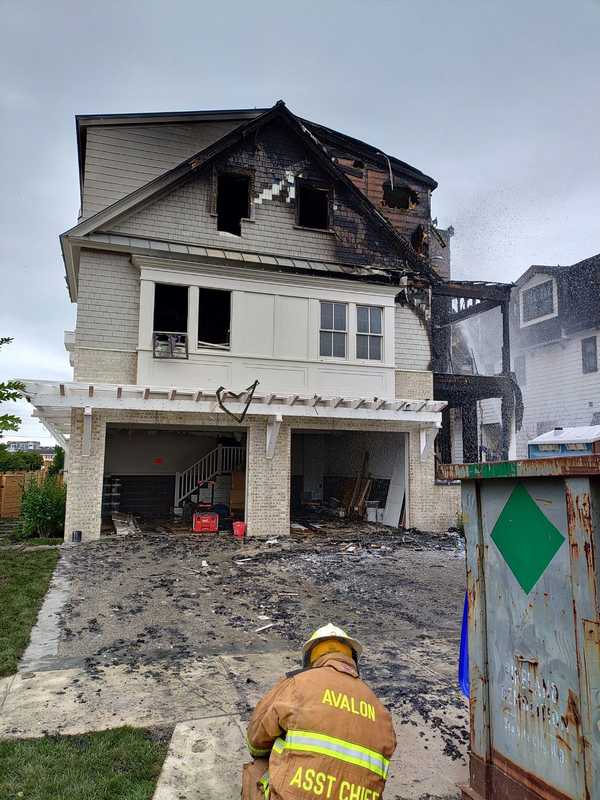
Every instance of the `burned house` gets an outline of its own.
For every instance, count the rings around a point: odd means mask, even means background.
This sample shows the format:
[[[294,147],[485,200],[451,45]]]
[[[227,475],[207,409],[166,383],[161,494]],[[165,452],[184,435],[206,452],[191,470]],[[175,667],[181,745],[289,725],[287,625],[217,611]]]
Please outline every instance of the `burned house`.
[[[290,531],[290,505],[339,497],[349,480],[367,479],[388,523],[441,531],[455,521],[459,502],[457,487],[436,483],[434,443],[452,387],[436,379],[431,313],[444,282],[431,259],[431,250],[448,244],[431,223],[430,199],[437,182],[422,172],[372,146],[296,116],[281,102],[266,110],[87,116],[77,117],[81,210],[77,224],[61,236],[68,288],[77,309],[76,330],[65,337],[74,373],[70,383],[26,379],[26,394],[41,421],[67,449],[68,492],[65,536],[81,530],[84,540],[99,537],[102,517],[116,511],[161,515],[180,512],[186,502],[203,494],[245,523],[251,536],[267,536]]]

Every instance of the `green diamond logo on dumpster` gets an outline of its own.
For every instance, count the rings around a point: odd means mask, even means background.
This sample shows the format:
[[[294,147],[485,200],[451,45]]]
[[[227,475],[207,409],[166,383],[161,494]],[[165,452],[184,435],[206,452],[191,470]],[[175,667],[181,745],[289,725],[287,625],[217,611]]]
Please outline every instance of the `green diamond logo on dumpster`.
[[[493,529],[491,537],[522,589],[528,594],[543,574],[565,539],[563,535],[548,519],[540,509],[522,484],[517,484],[505,505]]]

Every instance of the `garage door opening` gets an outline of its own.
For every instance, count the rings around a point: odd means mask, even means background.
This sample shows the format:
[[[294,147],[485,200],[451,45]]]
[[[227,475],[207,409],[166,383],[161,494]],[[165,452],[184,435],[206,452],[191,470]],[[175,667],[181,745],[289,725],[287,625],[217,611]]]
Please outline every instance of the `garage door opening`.
[[[107,426],[102,508],[103,521],[109,524],[114,513],[134,514],[144,519],[178,520],[191,528],[193,514],[198,511],[215,512],[219,515],[219,529],[229,529],[233,521],[245,519],[246,453],[246,434],[240,430],[135,426],[123,426],[115,424]]]
[[[332,520],[343,520],[347,522],[371,522],[396,528],[406,525],[406,433],[394,433],[345,431],[306,431],[293,431],[291,457],[291,512],[292,526],[318,527]]]

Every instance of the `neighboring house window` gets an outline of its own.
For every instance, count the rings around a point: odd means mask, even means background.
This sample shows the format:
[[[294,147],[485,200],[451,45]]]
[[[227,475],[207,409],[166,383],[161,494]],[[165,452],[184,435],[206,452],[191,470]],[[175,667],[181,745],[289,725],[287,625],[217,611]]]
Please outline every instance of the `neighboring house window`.
[[[246,175],[227,173],[220,173],[217,178],[217,230],[241,236],[241,220],[249,218],[250,214],[250,178]]]
[[[357,305],[357,325],[356,354],[358,359],[382,360],[382,345],[383,333],[382,326],[383,310],[379,307]]]
[[[231,293],[228,291],[204,288],[199,289],[198,343],[199,347],[208,347],[222,349],[228,349],[230,345],[231,307]]]
[[[522,355],[515,356],[514,363],[514,369],[518,384],[522,387],[526,385],[526,358],[524,354]]]
[[[582,370],[584,374],[598,371],[597,350],[597,341],[595,336],[581,339],[582,363]]]
[[[297,224],[302,227],[328,230],[330,226],[329,216],[330,192],[328,188],[316,185],[301,179],[297,179],[295,189],[297,212]]]
[[[525,290],[521,294],[522,322],[527,323],[542,317],[548,316],[554,314],[554,298],[553,281],[549,280]]]
[[[319,356],[328,357],[346,358],[347,349],[346,343],[347,339],[347,305],[343,303],[327,302],[321,302],[320,341]]]

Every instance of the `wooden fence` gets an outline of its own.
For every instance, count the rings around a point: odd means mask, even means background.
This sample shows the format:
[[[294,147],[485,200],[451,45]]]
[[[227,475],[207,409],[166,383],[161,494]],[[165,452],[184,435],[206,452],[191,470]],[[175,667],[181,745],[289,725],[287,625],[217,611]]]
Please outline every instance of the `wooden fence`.
[[[20,517],[21,501],[24,486],[32,479],[40,483],[45,476],[47,470],[43,469],[35,471],[20,471],[0,473],[0,518],[16,518]]]

